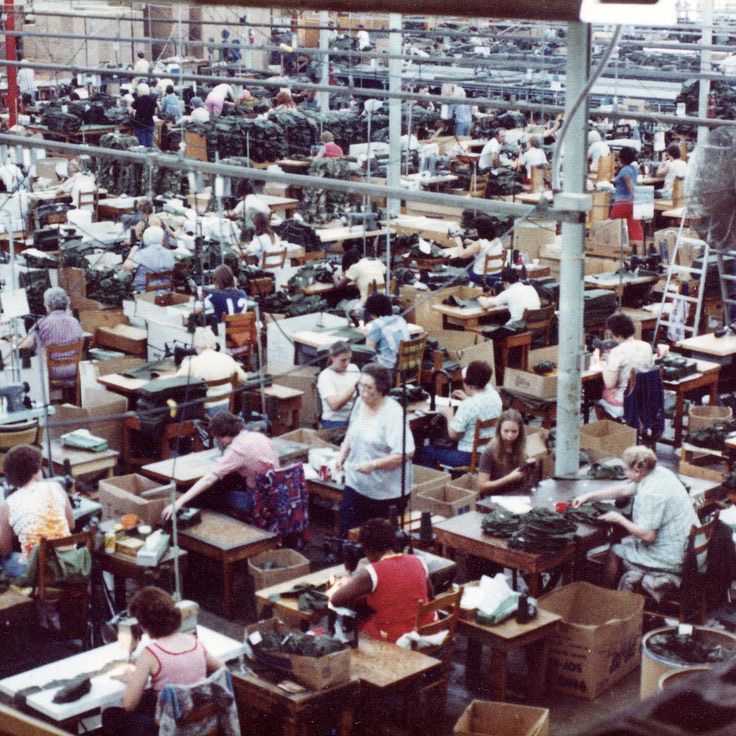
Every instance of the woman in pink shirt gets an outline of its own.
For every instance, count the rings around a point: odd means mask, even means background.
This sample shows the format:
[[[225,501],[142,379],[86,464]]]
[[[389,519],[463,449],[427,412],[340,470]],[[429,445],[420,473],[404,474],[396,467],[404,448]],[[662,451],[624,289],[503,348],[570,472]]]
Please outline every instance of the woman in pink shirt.
[[[168,593],[154,586],[150,586],[142,589],[134,596],[129,607],[130,614],[136,618],[141,629],[152,639],[138,657],[135,667],[118,677],[126,684],[122,707],[107,708],[102,715],[104,733],[110,736],[152,736],[158,732],[154,716],[159,693],[166,684],[193,685],[224,665],[210,654],[193,635],[181,633],[181,613]],[[150,678],[151,688],[146,689]]]

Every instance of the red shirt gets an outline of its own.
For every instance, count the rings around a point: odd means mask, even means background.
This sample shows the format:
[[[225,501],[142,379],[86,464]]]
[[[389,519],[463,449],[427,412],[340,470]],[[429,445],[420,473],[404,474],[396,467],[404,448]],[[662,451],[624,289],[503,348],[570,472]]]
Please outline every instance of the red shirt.
[[[394,643],[404,634],[416,628],[417,603],[427,601],[427,570],[423,561],[415,555],[400,554],[387,557],[366,567],[374,583],[372,592],[366,599],[367,604],[374,612],[363,625],[363,630],[373,637]],[[432,621],[431,615],[427,620],[419,623],[424,624]]]
[[[333,142],[329,142],[323,145],[325,159],[326,158],[337,158],[343,156],[343,151],[340,146],[339,146]]]

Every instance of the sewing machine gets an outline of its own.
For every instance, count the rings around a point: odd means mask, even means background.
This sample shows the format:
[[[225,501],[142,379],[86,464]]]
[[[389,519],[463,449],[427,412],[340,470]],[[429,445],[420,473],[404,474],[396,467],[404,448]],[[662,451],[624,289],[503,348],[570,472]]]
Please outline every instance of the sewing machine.
[[[13,413],[31,408],[31,401],[28,395],[31,386],[26,382],[16,382],[0,386],[0,398],[4,398],[6,407],[7,413]]]

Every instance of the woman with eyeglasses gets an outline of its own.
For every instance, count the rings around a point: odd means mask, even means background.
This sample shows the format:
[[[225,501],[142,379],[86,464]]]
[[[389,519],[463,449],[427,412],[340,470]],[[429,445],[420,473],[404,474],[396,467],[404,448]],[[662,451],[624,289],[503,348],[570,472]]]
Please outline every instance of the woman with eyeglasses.
[[[415,447],[413,437],[407,422],[405,429],[405,447],[402,449],[403,424],[404,418],[401,406],[388,396],[392,383],[391,371],[373,362],[363,367],[358,383],[359,396],[353,409],[345,439],[341,447],[337,462],[337,470],[345,470],[346,478],[340,509],[340,535],[345,539],[349,530],[372,518],[388,516],[389,508],[393,505],[401,513],[401,463],[406,462],[404,501],[408,500],[412,483],[411,460]]]

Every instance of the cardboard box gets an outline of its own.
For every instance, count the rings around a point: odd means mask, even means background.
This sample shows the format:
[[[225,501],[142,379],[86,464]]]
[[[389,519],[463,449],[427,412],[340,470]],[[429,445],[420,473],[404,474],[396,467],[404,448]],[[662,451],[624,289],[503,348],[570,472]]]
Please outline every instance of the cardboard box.
[[[447,484],[447,488],[450,489],[476,493],[476,500],[477,498],[477,488],[478,478],[477,474],[467,473],[457,478],[452,480]]]
[[[191,302],[192,308],[194,303],[193,298],[185,294],[171,293],[171,304],[166,306],[158,306],[156,303],[156,292],[148,292],[141,294],[135,294],[135,315],[140,318],[153,320],[164,323],[170,323],[179,325],[183,324],[182,318],[192,310],[186,308]]]
[[[702,254],[702,249],[703,241],[699,239],[697,232],[691,228],[685,227],[682,231],[682,238],[676,261],[680,265],[689,266]],[[659,254],[664,248],[666,255],[671,261],[674,254],[674,250],[679,231],[679,227],[672,227],[658,230],[654,233],[654,246]]]
[[[414,498],[412,505],[413,510],[424,511],[429,511],[433,514],[443,516],[447,518],[467,512],[474,508],[477,495],[474,490],[462,489],[447,485],[443,488],[436,488],[419,491]]]
[[[584,262],[584,275],[595,275],[595,274],[612,272],[617,270],[619,266],[619,260],[611,258],[586,255]]]
[[[147,342],[148,334],[146,330],[121,323],[111,327],[98,327],[95,331],[95,344],[98,346],[120,351],[138,357],[145,357],[147,354]]]
[[[264,368],[264,372],[272,375],[274,385],[286,386],[303,392],[302,403],[300,414],[300,424],[305,427],[312,427],[316,426],[320,410],[317,389],[317,378],[321,370],[319,366],[302,365],[298,366],[269,363]],[[293,441],[299,442],[302,440],[294,439]]]
[[[434,469],[414,464],[412,467],[412,482],[411,491],[412,503],[419,492],[444,488],[451,479],[451,474]]]
[[[348,648],[340,651],[317,658],[278,653],[265,653],[258,661],[280,671],[289,673],[290,678],[314,690],[320,690],[330,686],[344,682],[350,679],[351,654]],[[250,625],[245,628],[245,638],[256,632],[274,631],[284,636],[294,630],[274,618]]]
[[[279,439],[285,440],[306,445],[312,448],[319,448],[340,449],[337,445],[325,438],[329,431],[310,429],[312,428],[301,428],[286,433],[279,436]]]
[[[54,415],[51,420],[50,435],[55,439],[74,429],[88,429],[93,435],[101,437],[107,440],[109,448],[122,453],[123,435],[122,420],[118,417],[127,411],[128,403],[127,398],[101,388],[97,389],[85,388],[82,393],[82,407],[66,404],[58,406]]]
[[[254,590],[261,590],[288,580],[308,574],[310,570],[310,563],[308,559],[295,550],[286,548],[282,549],[270,550],[248,559],[248,570],[254,581]]]
[[[472,700],[456,723],[453,732],[454,736],[549,736],[549,709],[514,704],[503,702]]]
[[[622,247],[625,255],[630,254],[626,221],[621,219],[612,220],[608,219],[596,224],[591,227],[586,235],[585,248],[586,254],[612,257],[620,253]]]
[[[637,667],[641,659],[641,641],[644,597],[640,595],[628,592],[605,589],[586,582],[575,582],[558,589],[542,597],[539,602],[539,608],[559,615],[563,618],[549,638],[548,681],[551,690],[592,700]]]
[[[514,225],[512,247],[528,255],[529,260],[540,257],[540,246],[550,243],[554,243],[556,238],[557,222],[547,220],[538,220],[516,219]]]
[[[159,524],[161,512],[170,501],[170,493],[167,486],[136,473],[99,480],[99,501],[102,506],[103,519],[118,519],[127,513],[133,513],[137,515],[139,520],[151,525]],[[161,488],[162,497],[156,498],[145,498],[141,496],[144,491],[150,491]]]
[[[612,420],[601,420],[580,426],[580,448],[605,451],[614,457],[620,457],[625,449],[636,444],[636,429]]]
[[[506,367],[504,370],[504,378],[503,387],[513,391],[540,399],[551,399],[556,397],[557,389],[557,374],[542,376],[532,372],[514,368]]]

